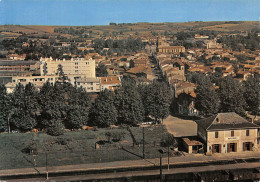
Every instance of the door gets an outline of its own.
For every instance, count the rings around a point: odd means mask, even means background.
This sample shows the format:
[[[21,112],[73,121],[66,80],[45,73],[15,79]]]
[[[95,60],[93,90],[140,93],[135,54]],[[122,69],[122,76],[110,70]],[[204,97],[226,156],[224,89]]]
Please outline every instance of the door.
[[[252,151],[252,142],[244,142],[243,145],[243,151]]]
[[[227,150],[228,154],[230,152],[237,152],[237,143],[228,143],[227,146]]]
[[[221,153],[221,144],[213,144],[212,147],[212,153]]]

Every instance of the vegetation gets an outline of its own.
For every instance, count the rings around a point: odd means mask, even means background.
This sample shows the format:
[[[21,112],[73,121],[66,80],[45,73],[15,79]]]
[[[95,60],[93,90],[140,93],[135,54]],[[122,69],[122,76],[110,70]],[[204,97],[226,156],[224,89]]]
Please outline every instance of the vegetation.
[[[200,111],[202,115],[206,115],[206,116],[210,115],[215,114],[219,111],[220,104],[219,103],[219,98],[212,83],[209,78],[210,77],[202,77],[202,78],[198,83],[197,87],[195,91],[196,95],[195,103],[195,107]]]
[[[75,165],[79,164],[113,162],[111,161],[134,160],[139,160],[142,156],[142,147],[137,146],[133,147],[133,140],[129,131],[125,128],[120,128],[110,129],[102,128],[95,131],[76,131],[66,132],[62,135],[58,136],[51,136],[41,132],[35,133],[22,133],[0,134],[0,144],[1,148],[0,159],[1,157],[0,169],[25,168],[29,168],[33,167],[33,160],[32,151],[37,155],[36,158],[37,167],[44,167],[46,164],[46,154],[47,156],[47,162],[48,166]],[[164,126],[156,126],[154,127],[147,127],[145,133],[145,143],[146,141],[145,155],[147,159],[157,158],[161,155],[157,150],[163,148],[160,146],[161,138],[163,137],[162,133],[168,133]],[[130,127],[134,137],[138,142],[142,142],[142,128],[136,127]],[[110,142],[100,142],[103,141],[107,141],[106,133],[111,132],[111,137]],[[100,148],[96,150],[95,145],[96,142],[100,143]],[[127,151],[121,149],[123,146]],[[164,154],[165,158],[168,155]]]

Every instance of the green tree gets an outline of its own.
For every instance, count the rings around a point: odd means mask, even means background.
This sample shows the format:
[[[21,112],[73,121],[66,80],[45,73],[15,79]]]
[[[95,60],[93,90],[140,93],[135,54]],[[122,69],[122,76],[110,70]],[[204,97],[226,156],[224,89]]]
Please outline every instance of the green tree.
[[[135,125],[143,121],[144,117],[144,110],[140,94],[137,90],[137,87],[133,80],[129,79],[131,78],[127,78],[122,81],[122,86],[121,88],[116,90],[115,93],[115,105],[117,109],[118,115],[118,119],[117,119],[119,124]]]
[[[230,76],[226,76],[219,84],[219,88],[218,92],[221,103],[221,111],[224,112],[235,112],[241,115],[243,115],[245,114],[245,110],[246,104],[245,100],[243,96],[244,90],[240,82],[234,79]]]
[[[108,127],[113,124],[117,123],[117,112],[116,108],[114,104],[114,93],[106,89],[104,91],[100,92],[100,93],[94,104],[91,109],[91,120],[92,120],[91,124],[101,127]]]
[[[218,112],[219,110],[220,103],[219,98],[217,94],[213,85],[208,77],[203,77],[203,78],[199,83],[195,91],[196,95],[195,104],[195,108],[200,111],[201,114],[206,116],[214,114]]]
[[[66,101],[68,105],[67,117],[64,122],[66,127],[72,129],[76,129],[80,128],[87,123],[88,119],[90,103],[90,98],[88,93],[82,88],[72,87],[71,83],[70,85],[69,83],[67,86],[67,97]]]
[[[33,129],[37,124],[37,119],[36,121],[37,115],[38,106],[37,101],[37,92],[33,84],[30,83],[25,86],[25,89],[23,85],[19,83],[16,87],[16,88],[13,94],[11,95],[12,103],[11,102],[14,111],[12,115],[11,114],[10,122],[14,127],[19,129],[23,131],[25,131]]]
[[[107,71],[107,67],[102,63],[100,64],[96,67],[96,76],[99,77],[107,77],[108,73]]]
[[[59,84],[57,83],[53,86],[48,82],[46,82],[41,89],[39,95],[39,102],[41,109],[40,117],[39,118],[41,126],[41,127],[46,128],[51,126],[54,124],[50,121],[60,120],[62,121],[66,118],[67,114],[67,109],[65,99],[65,89],[63,88],[63,84]]]
[[[8,118],[7,118],[9,113],[8,104],[8,96],[7,94],[5,85],[1,84],[0,85],[0,130],[4,130],[8,128]]]
[[[163,119],[167,118],[170,112],[170,107],[172,99],[172,94],[169,88],[166,83],[162,82],[154,81],[152,84],[148,85],[142,95],[143,96],[142,98],[144,106],[144,111],[145,109],[146,116],[150,116],[154,117],[156,122],[159,122],[159,118],[163,124]]]
[[[256,115],[259,114],[260,110],[260,78],[256,76],[257,77],[254,77],[250,76],[243,84],[245,89],[244,95],[248,108],[249,111],[253,111],[251,112]]]
[[[59,81],[63,83],[67,80],[67,76],[66,78],[65,74],[63,70],[63,66],[60,64],[59,64],[57,69],[57,73],[56,73],[59,77]]]

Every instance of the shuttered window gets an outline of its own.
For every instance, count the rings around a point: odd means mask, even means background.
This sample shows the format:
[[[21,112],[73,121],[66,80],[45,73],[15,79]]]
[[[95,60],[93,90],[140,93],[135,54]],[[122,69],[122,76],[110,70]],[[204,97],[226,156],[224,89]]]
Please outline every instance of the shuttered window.
[[[215,138],[218,138],[218,132],[215,132]]]
[[[234,135],[234,131],[231,131],[231,137],[235,136]]]

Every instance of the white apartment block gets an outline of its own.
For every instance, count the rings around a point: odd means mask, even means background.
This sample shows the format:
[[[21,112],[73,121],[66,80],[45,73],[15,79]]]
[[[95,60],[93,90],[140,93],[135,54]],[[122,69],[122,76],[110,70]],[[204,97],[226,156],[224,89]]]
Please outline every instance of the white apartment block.
[[[35,89],[40,89],[43,85],[44,83],[48,81],[52,84],[54,85],[54,83],[58,80],[59,76],[53,75],[55,76],[18,76],[12,77],[12,82],[10,82],[5,85],[7,89],[7,93],[12,93],[14,90],[16,86],[16,85],[20,83],[24,85],[24,86],[30,83],[35,84],[33,85],[37,88]]]
[[[40,61],[40,74],[43,75],[55,75],[57,74],[57,70],[59,65],[62,65],[63,69],[65,75],[75,75],[87,77],[94,77],[96,76],[95,69],[95,60],[91,59],[93,58],[88,59],[82,58],[72,58],[69,60],[64,60],[66,59],[61,60],[55,59],[57,60],[53,60],[51,56],[50,58],[41,58]]]
[[[76,83],[77,87],[81,87],[85,89],[87,93],[88,92],[100,92],[100,78],[78,78],[77,80],[76,78]]]

